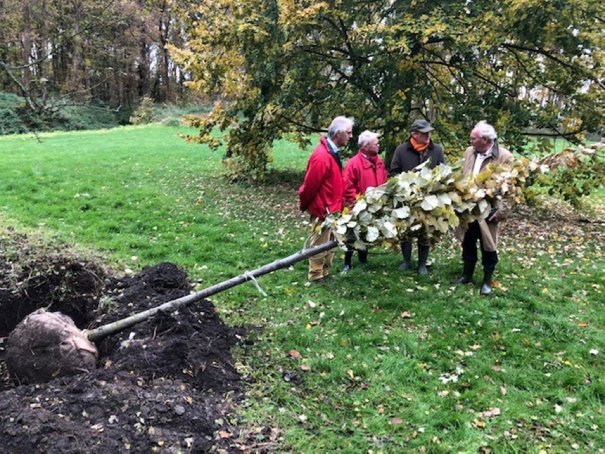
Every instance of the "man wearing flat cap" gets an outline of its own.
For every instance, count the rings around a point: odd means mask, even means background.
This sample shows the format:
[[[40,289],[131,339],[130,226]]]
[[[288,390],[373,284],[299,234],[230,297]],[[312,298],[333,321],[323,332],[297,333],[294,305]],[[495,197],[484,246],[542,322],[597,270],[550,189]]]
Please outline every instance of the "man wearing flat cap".
[[[434,129],[429,122],[423,119],[415,120],[410,129],[410,135],[407,141],[397,147],[394,153],[390,166],[389,174],[392,176],[415,169],[419,165],[429,161],[427,165],[431,168],[446,162],[442,146],[433,142],[430,135]],[[418,239],[418,274],[423,275],[429,274],[426,266],[429,252],[429,243],[427,238],[421,235]],[[412,242],[409,238],[401,241],[401,247],[403,258],[403,262],[400,267],[401,271],[406,271],[411,268]]]

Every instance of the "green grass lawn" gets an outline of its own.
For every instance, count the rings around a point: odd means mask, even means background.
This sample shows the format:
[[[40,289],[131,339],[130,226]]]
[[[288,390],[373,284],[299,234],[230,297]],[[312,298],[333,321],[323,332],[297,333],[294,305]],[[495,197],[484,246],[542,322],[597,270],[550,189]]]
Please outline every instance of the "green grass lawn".
[[[534,221],[518,216],[503,231],[495,293],[489,298],[479,297],[477,286],[454,287],[450,282],[460,270],[459,246],[448,236],[430,255],[436,261],[428,278],[398,271],[398,252],[372,251],[367,269],[356,265],[349,274],[332,279],[325,286],[307,286],[305,262],[258,279],[267,296],[248,283],[212,297],[223,318],[233,325],[259,326],[249,334],[253,343],[235,351],[239,370],[250,382],[246,399],[237,410],[252,450],[268,449],[277,452],[348,452],[353,453],[450,452],[603,452],[605,445],[605,293],[604,226],[569,222],[562,217]],[[42,134],[40,143],[30,136],[0,137],[0,220],[19,229],[34,229],[102,254],[115,267],[134,269],[168,260],[184,267],[201,289],[302,249],[306,236],[307,218],[298,212],[296,192],[309,154],[286,141],[277,143],[273,166],[278,172],[270,185],[228,185],[221,177],[221,153],[182,141],[177,135],[187,130],[151,125],[100,131]],[[604,206],[602,190],[591,202]]]

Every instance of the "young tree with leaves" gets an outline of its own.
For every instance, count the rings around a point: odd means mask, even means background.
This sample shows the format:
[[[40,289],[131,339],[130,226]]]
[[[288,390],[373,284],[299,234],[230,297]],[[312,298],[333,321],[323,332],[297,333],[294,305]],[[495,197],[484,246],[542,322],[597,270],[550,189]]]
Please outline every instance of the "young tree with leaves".
[[[527,128],[536,128],[549,135],[560,135],[573,139],[603,127],[605,112],[603,103],[605,83],[603,42],[604,8],[599,0],[558,1],[510,0],[503,2],[451,1],[350,1],[253,0],[245,2],[219,0],[202,3],[189,12],[189,41],[181,49],[172,49],[176,59],[192,77],[190,87],[209,95],[221,95],[210,117],[192,122],[201,129],[198,140],[219,144],[209,133],[215,126],[227,132],[227,147],[234,173],[254,178],[263,176],[267,170],[272,140],[293,132],[301,144],[307,144],[307,134],[316,131],[337,113],[355,116],[357,126],[382,132],[388,157],[414,118],[426,118],[438,126],[441,141],[451,149],[461,149],[470,126],[482,118],[495,125],[504,139],[520,148],[525,142]]]

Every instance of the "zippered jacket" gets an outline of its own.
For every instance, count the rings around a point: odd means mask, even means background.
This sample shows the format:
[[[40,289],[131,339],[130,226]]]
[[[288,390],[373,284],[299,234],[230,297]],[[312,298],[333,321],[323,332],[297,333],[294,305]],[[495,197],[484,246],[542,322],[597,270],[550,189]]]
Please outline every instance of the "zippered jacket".
[[[329,146],[326,138],[321,136],[319,145],[315,149],[309,159],[304,180],[298,191],[299,199],[299,206],[302,211],[307,211],[313,216],[322,219],[329,213],[341,212],[344,206],[344,185],[342,172],[339,160],[329,150]]]
[[[368,187],[376,187],[385,183],[388,177],[385,165],[380,156],[376,155],[376,162],[374,163],[367,158],[360,150],[358,153],[347,162],[344,172],[345,192],[345,204],[348,206],[353,204],[358,196],[365,193]]]
[[[442,146],[431,141],[426,149],[422,154],[415,151],[409,140],[396,147],[390,166],[389,173],[390,176],[394,176],[414,169],[414,168],[428,160],[430,160],[429,168],[433,168],[444,162],[445,164],[445,158]]]

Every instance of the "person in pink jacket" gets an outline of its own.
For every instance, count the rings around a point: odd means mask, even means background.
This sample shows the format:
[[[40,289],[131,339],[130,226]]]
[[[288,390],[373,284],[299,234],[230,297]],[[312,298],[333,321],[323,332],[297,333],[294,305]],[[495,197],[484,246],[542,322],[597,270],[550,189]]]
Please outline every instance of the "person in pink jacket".
[[[328,136],[320,138],[320,142],[313,152],[309,159],[304,180],[298,192],[301,211],[306,211],[310,214],[311,226],[311,234],[308,240],[309,247],[325,243],[334,238],[329,228],[322,230],[321,226],[327,214],[341,212],[344,206],[344,185],[340,149],[346,146],[352,136],[353,119],[342,116],[334,118],[328,129]],[[329,274],[334,255],[333,249],[326,252],[312,256],[309,260],[308,278],[310,282],[319,284],[323,283]]]
[[[344,172],[345,193],[344,197],[346,206],[352,206],[360,195],[364,194],[369,187],[376,187],[382,185],[387,181],[388,175],[385,165],[379,155],[379,145],[378,134],[367,130],[360,133],[358,141],[359,149],[358,153],[347,162]],[[348,246],[345,255],[343,273],[347,273],[352,268],[352,259],[354,250]],[[359,250],[359,261],[363,264],[367,263],[367,250]]]

